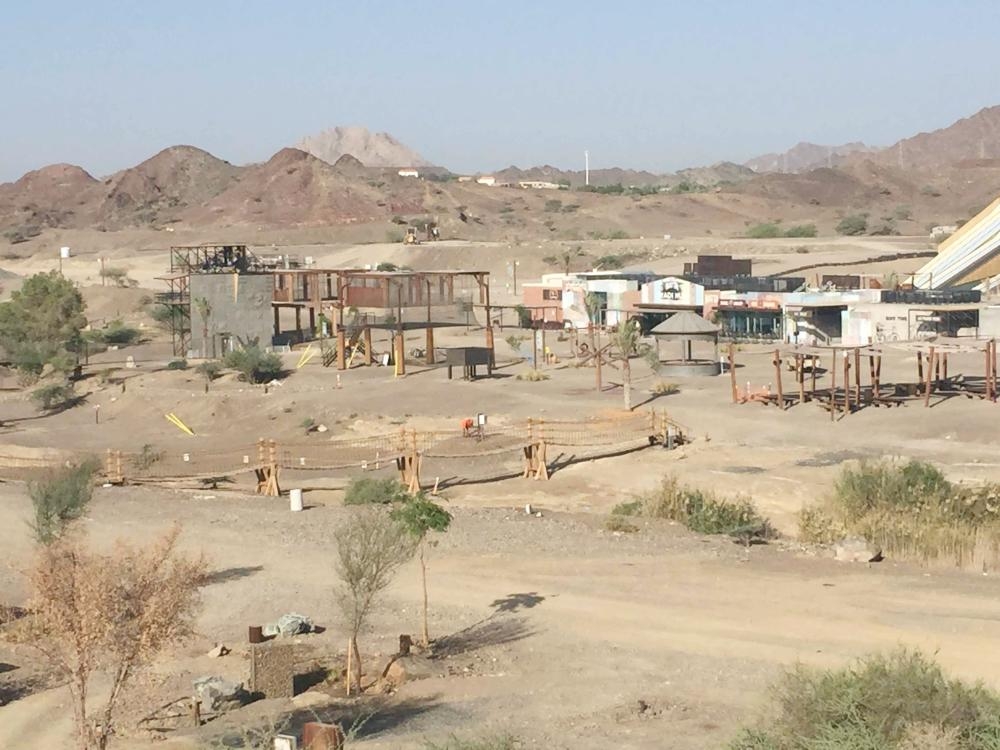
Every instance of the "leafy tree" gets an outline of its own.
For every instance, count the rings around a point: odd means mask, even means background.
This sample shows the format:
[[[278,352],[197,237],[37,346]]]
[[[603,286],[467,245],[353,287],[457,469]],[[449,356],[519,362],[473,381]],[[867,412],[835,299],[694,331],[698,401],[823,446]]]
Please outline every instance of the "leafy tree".
[[[424,646],[429,645],[427,572],[426,557],[427,537],[429,532],[444,532],[449,528],[452,517],[445,509],[431,501],[423,493],[419,493],[392,511],[392,516],[417,542],[419,560],[421,568],[423,597],[422,624],[422,642]]]
[[[42,544],[50,544],[61,536],[69,524],[83,514],[92,497],[94,477],[99,467],[96,459],[89,459],[80,464],[62,468],[28,484],[28,492],[33,506],[34,518],[30,526],[37,541]]]
[[[273,353],[264,352],[257,346],[249,346],[226,353],[223,361],[225,366],[239,371],[245,380],[251,383],[257,384],[279,377],[282,371],[282,362],[280,357]]]
[[[61,371],[68,371],[74,366],[82,341],[81,331],[87,323],[84,314],[85,304],[77,288],[56,271],[34,275],[27,279],[20,290],[14,292],[9,302],[0,304],[0,346],[7,351],[18,369],[39,375],[47,364]]]
[[[412,536],[390,514],[379,508],[369,507],[361,509],[346,523],[338,527],[333,533],[337,546],[337,560],[334,568],[341,583],[336,592],[338,604],[349,631],[348,657],[352,664],[346,675],[348,695],[356,689],[360,692],[362,672],[358,638],[380,596],[389,585],[400,567],[413,556],[414,546]]]
[[[868,226],[867,217],[859,214],[844,217],[835,227],[835,231],[839,234],[847,236],[854,236],[863,235],[867,230]]]
[[[135,675],[163,650],[173,647],[192,633],[199,601],[197,592],[207,579],[204,561],[185,557],[176,552],[178,530],[174,529],[149,548],[134,548],[122,545],[105,554],[94,552],[80,541],[67,538],[42,547],[29,576],[31,617],[22,634],[26,643],[42,653],[54,673],[67,682],[72,703],[79,750],[105,750],[114,732],[118,704]],[[103,704],[93,713],[96,673],[105,671],[111,679]]]

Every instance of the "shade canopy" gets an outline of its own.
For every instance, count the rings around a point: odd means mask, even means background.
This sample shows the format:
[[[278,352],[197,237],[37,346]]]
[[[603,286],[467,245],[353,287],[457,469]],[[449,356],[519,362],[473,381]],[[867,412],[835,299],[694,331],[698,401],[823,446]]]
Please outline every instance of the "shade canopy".
[[[719,332],[719,327],[697,314],[689,311],[681,311],[676,313],[663,322],[659,324],[651,330],[652,334],[664,340],[689,340],[693,339],[713,341],[717,340]]]

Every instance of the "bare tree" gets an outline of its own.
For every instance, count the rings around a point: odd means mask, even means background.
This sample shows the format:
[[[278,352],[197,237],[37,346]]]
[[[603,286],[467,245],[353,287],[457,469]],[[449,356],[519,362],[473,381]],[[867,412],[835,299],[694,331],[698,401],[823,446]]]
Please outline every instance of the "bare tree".
[[[387,510],[379,508],[365,508],[354,515],[349,521],[334,532],[337,548],[336,571],[341,583],[337,590],[337,600],[350,634],[348,648],[347,693],[351,694],[355,689],[360,693],[362,672],[358,638],[380,594],[389,586],[399,567],[412,558],[415,550],[415,540],[401,524],[391,517]]]
[[[118,704],[125,688],[133,676],[165,648],[190,635],[199,602],[198,590],[206,579],[205,561],[186,557],[175,552],[179,531],[176,527],[148,548],[135,548],[119,543],[112,552],[103,554],[90,550],[83,541],[66,537],[39,548],[38,557],[28,576],[31,590],[30,609],[32,616],[22,635],[44,655],[54,672],[67,680],[71,694],[79,750],[104,750],[112,733]],[[110,691],[105,702],[92,711],[91,689],[93,677],[100,671],[111,675]]]

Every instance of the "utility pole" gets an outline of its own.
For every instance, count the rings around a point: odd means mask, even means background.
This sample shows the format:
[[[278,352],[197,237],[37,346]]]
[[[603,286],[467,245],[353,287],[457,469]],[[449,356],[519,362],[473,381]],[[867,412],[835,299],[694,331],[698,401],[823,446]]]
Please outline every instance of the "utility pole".
[[[589,186],[589,150],[584,150],[585,164],[585,186]]]

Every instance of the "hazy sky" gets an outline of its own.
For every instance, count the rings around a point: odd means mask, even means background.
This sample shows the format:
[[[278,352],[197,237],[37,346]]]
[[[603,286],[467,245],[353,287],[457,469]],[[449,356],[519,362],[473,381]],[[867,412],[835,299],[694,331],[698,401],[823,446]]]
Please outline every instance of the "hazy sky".
[[[0,181],[14,179],[27,170],[58,161],[74,162],[99,176],[139,162],[167,145],[194,144],[237,164],[262,160],[302,136],[335,125],[362,125],[391,133],[432,161],[462,172],[542,163],[581,168],[583,148],[590,148],[593,167],[620,165],[664,171],[726,159],[739,161],[804,140],[827,144],[858,140],[883,145],[919,131],[934,129],[1000,101],[1000,67],[995,40],[1000,2],[904,0],[770,2],[766,0],[608,1],[587,0],[341,1],[174,0],[169,2],[6,1],[0,19]]]

